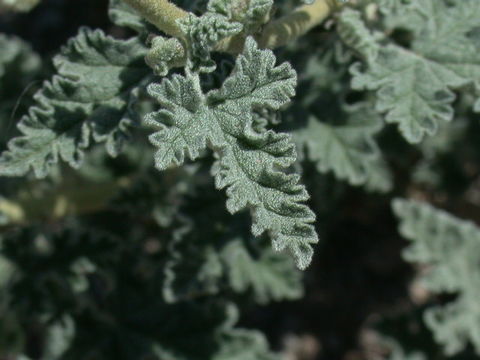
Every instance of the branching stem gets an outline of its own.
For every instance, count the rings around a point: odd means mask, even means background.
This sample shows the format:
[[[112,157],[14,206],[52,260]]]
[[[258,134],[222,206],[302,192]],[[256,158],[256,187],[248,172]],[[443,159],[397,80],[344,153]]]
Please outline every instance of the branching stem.
[[[313,4],[301,6],[289,14],[271,22],[266,25],[261,33],[256,36],[257,41],[260,47],[272,49],[285,45],[291,41],[305,34],[311,29],[322,22],[336,10],[339,6],[336,0],[316,0]],[[123,0],[128,4],[134,8],[147,20],[153,24],[164,33],[180,39],[183,35],[175,20],[188,16],[188,12],[178,7],[167,0]],[[240,35],[234,37],[225,39],[217,45],[216,50],[221,52],[238,53],[242,51],[244,40],[244,36]]]
[[[313,4],[301,6],[289,14],[267,24],[262,33],[258,36],[257,41],[260,47],[272,49],[285,45],[306,33],[314,27],[318,25],[328,18],[339,6],[335,0],[316,0]]]
[[[167,34],[178,38],[184,35],[175,21],[179,19],[188,16],[188,12],[178,7],[167,0],[123,0],[129,5],[138,11],[140,15],[154,25],[163,32]]]

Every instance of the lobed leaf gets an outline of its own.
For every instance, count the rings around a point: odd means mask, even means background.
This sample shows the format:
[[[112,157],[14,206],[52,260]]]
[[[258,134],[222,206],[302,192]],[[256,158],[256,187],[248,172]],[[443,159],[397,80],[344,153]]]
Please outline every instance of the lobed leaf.
[[[225,15],[213,12],[208,12],[200,17],[191,14],[182,19],[178,20],[180,27],[185,34],[187,40],[189,55],[189,62],[187,66],[191,67],[194,71],[207,72],[215,71],[216,66],[215,62],[210,58],[210,53],[219,41],[226,38],[237,34],[241,32],[244,26],[237,22],[233,22]]]
[[[367,183],[372,177],[373,173],[382,168],[379,163],[381,161],[379,149],[374,139],[374,135],[382,128],[379,116],[370,108],[369,104],[365,103],[350,107],[345,106],[344,111],[347,118],[342,121],[321,121],[314,116],[310,117],[306,126],[299,129],[294,133],[296,141],[307,148],[309,160],[315,162],[319,172],[323,173],[332,171],[337,178],[346,180],[353,185],[359,185]],[[388,190],[389,186],[380,185],[379,190]],[[387,180],[389,175],[382,172],[382,176],[386,175]]]
[[[301,280],[302,274],[295,269],[291,259],[282,254],[276,253],[269,249],[262,250],[258,256],[254,257],[247,249],[241,240],[237,239],[229,242],[222,251],[221,256],[225,264],[229,283],[233,290],[240,293],[244,293],[251,290],[257,302],[261,304],[265,304],[271,301],[292,300],[301,298],[303,294],[303,289]]]
[[[429,205],[410,200],[396,199],[393,203],[394,212],[400,220],[400,234],[413,243],[404,252],[404,258],[410,262],[423,264],[429,266],[429,270],[421,279],[424,285],[431,291],[436,294],[448,293],[457,295],[455,299],[444,305],[438,305],[428,309],[424,314],[425,323],[433,331],[436,341],[444,345],[444,350],[447,355],[452,355],[460,352],[470,343],[474,346],[476,353],[480,355],[480,312],[477,306],[480,286],[480,229],[471,222],[458,219],[441,210],[436,209]]]
[[[480,61],[479,48],[471,35],[478,27],[478,19],[480,15],[480,3],[475,0],[421,0],[405,4],[393,2],[382,2],[385,18],[384,22],[387,27],[407,29],[415,34],[414,39],[408,48],[389,42],[379,41],[383,38],[372,32],[367,28],[358,11],[348,9],[343,12],[339,21],[339,32],[345,43],[358,52],[363,58],[363,64],[357,63],[352,68],[352,88],[360,90],[367,89],[377,91],[377,109],[385,114],[386,122],[397,123],[403,136],[411,143],[419,143],[426,134],[431,135],[436,133],[439,121],[451,121],[453,117],[452,104],[455,98],[454,91],[476,86],[480,83]]]
[[[143,61],[146,47],[136,38],[125,40],[117,40],[105,35],[101,30],[93,31],[83,28],[53,60],[58,73],[35,94],[36,105],[21,120],[17,126],[23,135],[10,140],[9,149],[0,156],[0,175],[9,176],[20,176],[32,169],[37,177],[45,177],[60,158],[76,169],[81,164],[85,149],[90,145],[91,137],[97,142],[104,142],[110,155],[115,157],[121,150],[122,144],[128,137],[129,129],[135,122],[135,116],[131,109],[139,87],[149,72]]]
[[[294,254],[299,268],[305,268],[311,260],[313,250],[310,244],[319,241],[313,225],[315,218],[313,212],[301,203],[309,198],[304,186],[298,184],[299,176],[294,174],[288,175],[278,170],[290,166],[295,160],[295,148],[288,135],[275,133],[271,130],[259,133],[253,130],[252,112],[256,109],[265,108],[276,110],[286,104],[294,93],[296,78],[295,71],[287,64],[275,66],[275,57],[271,51],[258,49],[254,39],[248,38],[242,55],[238,57],[233,71],[220,89],[202,94],[197,75],[176,76],[157,85],[150,85],[149,92],[165,108],[146,117],[147,123],[159,126],[161,131],[151,136],[152,143],[160,148],[156,155],[156,164],[159,169],[164,169],[170,164],[181,164],[186,156],[195,159],[207,144],[214,151],[218,159],[212,171],[218,189],[227,188],[227,207],[231,214],[250,207],[254,219],[252,229],[255,236],[267,231],[271,236],[276,250],[288,249]]]

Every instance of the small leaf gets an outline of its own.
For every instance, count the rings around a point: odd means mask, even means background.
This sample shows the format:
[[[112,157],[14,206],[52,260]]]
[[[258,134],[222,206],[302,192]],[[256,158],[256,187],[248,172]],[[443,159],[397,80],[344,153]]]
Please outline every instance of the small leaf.
[[[307,148],[309,160],[316,162],[318,171],[323,172],[332,171],[337,178],[346,180],[353,185],[359,185],[367,183],[372,177],[372,173],[379,169],[380,152],[373,136],[382,128],[380,119],[376,113],[371,109],[369,104],[365,103],[350,107],[344,106],[344,113],[346,118],[339,121],[321,121],[312,115],[306,126],[294,132],[295,140]],[[381,190],[386,186],[379,186]],[[381,175],[386,175],[383,170]]]
[[[185,34],[187,40],[190,63],[186,66],[191,66],[193,71],[206,72],[210,72],[214,71],[216,67],[215,63],[210,57],[210,53],[218,42],[223,39],[238,34],[243,28],[241,24],[237,22],[231,22],[226,16],[215,13],[208,12],[200,17],[191,14],[183,19],[178,20],[179,26]]]
[[[303,295],[302,280],[302,276],[300,272],[294,268],[294,265],[290,258],[283,254],[276,253],[269,249],[262,249],[259,256],[255,258],[249,252],[240,239],[229,242],[221,252],[221,256],[225,264],[229,282],[233,290],[237,292],[244,292],[251,290],[257,302],[261,304],[265,304],[271,301],[292,300],[299,299]]]
[[[122,0],[110,0],[108,13],[109,17],[113,23],[119,26],[127,27],[133,30],[142,35],[148,35],[148,23],[131,7],[127,3]]]

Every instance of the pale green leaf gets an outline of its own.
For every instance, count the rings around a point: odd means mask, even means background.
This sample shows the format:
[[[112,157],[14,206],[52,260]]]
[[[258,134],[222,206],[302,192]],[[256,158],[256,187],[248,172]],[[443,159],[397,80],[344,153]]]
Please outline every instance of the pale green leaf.
[[[33,168],[36,177],[45,177],[60,158],[77,169],[81,164],[84,152],[90,144],[92,138],[97,142],[104,142],[110,155],[115,156],[120,152],[123,142],[128,138],[129,128],[135,123],[135,115],[131,108],[139,87],[149,72],[143,61],[145,48],[138,39],[118,40],[107,36],[99,30],[95,31],[81,29],[79,35],[71,40],[58,56],[53,59],[58,74],[53,77],[51,81],[45,82],[42,88],[34,97],[37,103],[19,123],[18,128],[24,134],[10,141],[8,150],[0,156],[0,175],[13,176],[23,175]]]
[[[122,0],[110,0],[108,14],[112,22],[117,25],[127,27],[132,29],[138,33],[144,35],[148,34],[148,23],[131,7],[127,3]]]
[[[307,148],[307,155],[311,161],[315,162],[318,170],[323,173],[332,171],[337,178],[345,180],[354,186],[368,183],[377,168],[382,169],[379,149],[374,139],[374,135],[382,128],[381,120],[368,104],[358,104],[350,107],[344,106],[345,119],[324,119],[327,121],[321,121],[314,116],[310,116],[306,126],[295,131],[294,135],[298,143]],[[381,191],[389,188],[388,183],[377,186]],[[388,181],[388,172],[380,170],[382,177],[386,175],[385,181]]]
[[[386,192],[392,188],[392,182],[388,167],[381,155],[375,137],[383,126],[381,118],[374,109],[372,101],[358,101],[351,105],[347,104],[345,100],[345,88],[348,88],[348,60],[351,53],[344,53],[345,49],[338,47],[310,57],[303,67],[302,75],[296,100],[287,115],[287,123],[303,159],[308,159],[316,164],[317,170],[322,173],[333,172],[336,178],[346,181],[352,185],[365,187],[370,191]]]
[[[190,67],[195,71],[206,72],[210,72],[215,70],[216,66],[215,62],[210,57],[210,53],[218,42],[223,39],[237,34],[242,31],[243,27],[240,23],[230,21],[229,17],[216,13],[208,12],[200,17],[191,14],[177,21],[187,40],[189,58],[190,62],[186,65]]]
[[[394,212],[401,222],[399,227],[401,235],[413,243],[404,251],[404,258],[409,262],[422,264],[429,267],[428,271],[421,278],[422,284],[433,293],[440,294],[457,294],[456,298],[444,305],[439,305],[429,308],[425,313],[425,321],[427,325],[433,332],[435,340],[444,345],[444,350],[447,355],[451,355],[461,352],[470,342],[474,347],[476,351],[480,355],[480,310],[478,306],[478,299],[480,295],[480,229],[471,222],[458,219],[443,211],[434,208],[427,204],[411,201],[396,199],[393,203]]]
[[[254,257],[249,252],[241,240],[237,239],[229,242],[222,251],[221,256],[225,264],[228,280],[231,287],[234,291],[243,293],[251,290],[257,302],[263,304],[273,301],[289,300],[293,300],[301,298],[303,294],[302,279],[301,273],[295,269],[292,260],[284,254],[276,253],[269,249],[262,250],[258,256]]]
[[[339,20],[339,32],[345,42],[363,56],[364,64],[359,63],[352,67],[352,87],[356,89],[367,89],[377,91],[377,109],[386,115],[386,122],[397,123],[402,134],[409,142],[418,143],[426,134],[431,135],[436,133],[439,121],[451,121],[453,117],[452,104],[455,98],[454,91],[478,86],[480,82],[480,49],[470,34],[478,28],[478,19],[480,15],[480,3],[476,0],[420,0],[387,9],[385,19],[385,26],[405,28],[415,34],[414,40],[408,49],[390,42],[378,41],[382,38],[367,28],[359,12],[351,9],[344,10]]]
[[[148,114],[145,119],[146,123],[155,126],[160,126],[161,130],[151,135],[150,140],[154,146],[158,149],[155,154],[155,165],[161,171],[173,164],[180,165],[185,161],[185,154],[194,161],[205,147],[208,134],[208,110],[202,102],[204,102],[204,96],[199,86],[192,77],[185,77],[178,75],[173,75],[171,79],[166,79],[160,84],[153,83],[148,87],[149,92],[163,107],[160,111]]]
[[[254,219],[252,229],[255,236],[267,232],[271,235],[275,250],[289,249],[295,256],[298,267],[305,268],[311,260],[313,250],[310,244],[319,241],[312,224],[315,219],[313,212],[301,203],[309,198],[304,186],[298,184],[299,176],[294,174],[288,175],[278,170],[289,166],[296,160],[295,148],[288,135],[267,131],[258,133],[253,130],[252,111],[258,108],[277,110],[288,102],[294,91],[297,75],[287,63],[275,67],[275,57],[271,51],[258,49],[254,39],[248,38],[242,55],[238,57],[233,71],[220,89],[203,94],[197,75],[174,76],[172,80],[166,80],[160,85],[150,85],[149,90],[164,108],[147,116],[147,122],[160,127],[160,131],[151,137],[152,142],[161,149],[156,153],[156,164],[159,169],[164,169],[170,164],[181,164],[186,156],[195,159],[207,144],[219,158],[213,169],[217,188],[227,188],[227,207],[231,214],[250,207]]]

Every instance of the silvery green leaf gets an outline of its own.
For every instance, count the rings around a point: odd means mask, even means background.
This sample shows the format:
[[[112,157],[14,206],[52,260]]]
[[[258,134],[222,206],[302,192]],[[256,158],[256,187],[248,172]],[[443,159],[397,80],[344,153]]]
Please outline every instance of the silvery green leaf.
[[[129,137],[129,129],[135,122],[135,115],[131,108],[135,100],[139,85],[143,82],[149,71],[143,60],[145,48],[139,39],[118,40],[105,35],[101,30],[93,31],[83,28],[53,60],[58,73],[35,94],[36,105],[19,121],[18,128],[23,135],[10,140],[8,149],[0,157],[0,175],[9,176],[20,176],[32,169],[37,177],[45,177],[57,163],[61,159],[76,169],[81,165],[84,153],[89,146],[92,138],[97,142],[104,142],[110,155],[115,156],[120,152],[123,142]]]
[[[271,301],[292,300],[301,298],[303,294],[302,279],[302,274],[295,268],[291,259],[284,254],[274,252],[270,249],[260,250],[258,256],[252,256],[240,238],[229,242],[222,250],[221,257],[225,264],[228,280],[231,287],[234,291],[243,293],[251,291],[257,302],[261,304],[265,304]]]
[[[110,0],[108,14],[112,22],[119,26],[131,28],[138,33],[143,35],[147,34],[147,29],[148,23],[131,7],[127,3],[122,0]]]
[[[311,115],[305,127],[300,128],[294,132],[296,142],[307,148],[307,157],[316,164],[318,171],[324,173],[332,170],[336,177],[347,181],[352,185],[359,185],[368,184],[372,190],[387,191],[390,187],[388,172],[384,167],[379,149],[373,137],[382,127],[381,120],[367,102],[353,106],[343,106],[345,119],[326,119],[322,121]],[[378,182],[381,178],[385,181]]]
[[[312,224],[316,220],[313,212],[302,203],[308,199],[308,194],[304,186],[299,184],[299,175],[287,174],[279,170],[289,167],[296,159],[295,147],[288,135],[276,133],[270,130],[258,134],[253,128],[252,113],[254,109],[265,108],[276,110],[285,105],[294,94],[296,74],[287,63],[275,67],[275,57],[271,51],[258,49],[254,40],[248,37],[243,54],[237,58],[234,70],[220,89],[204,94],[200,87],[198,76],[191,74],[184,76],[175,75],[171,80],[165,80],[160,84],[149,85],[149,92],[163,106],[160,111],[147,115],[146,122],[161,129],[151,136],[152,143],[159,148],[156,154],[156,167],[163,170],[170,165],[183,163],[186,156],[194,160],[207,145],[214,151],[218,159],[213,169],[217,189],[227,188],[227,208],[232,214],[249,207],[253,217],[252,232],[258,236],[265,232],[270,233],[275,250],[289,249],[293,253],[300,268],[305,268],[311,260],[313,251],[311,245],[319,240]]]
[[[191,14],[177,21],[181,29],[185,33],[188,45],[189,65],[194,71],[207,72],[214,71],[216,67],[215,63],[210,57],[210,53],[216,44],[221,40],[239,33],[243,28],[241,24],[237,22],[233,22],[227,17],[223,15],[215,13],[208,12],[200,17]]]
[[[339,21],[339,32],[345,42],[362,56],[364,62],[355,64],[351,70],[353,76],[352,88],[373,90],[377,92],[377,110],[385,114],[386,122],[397,123],[402,134],[410,143],[418,143],[426,134],[431,135],[436,133],[439,121],[451,121],[453,117],[452,104],[455,98],[454,90],[472,89],[480,83],[480,48],[471,35],[478,27],[478,19],[480,15],[480,2],[473,0],[419,0],[389,9],[385,13],[385,26],[391,26],[405,28],[415,34],[414,39],[409,48],[402,47],[391,42],[379,41],[381,37],[370,31],[362,20],[360,12],[350,9],[343,11]]]
[[[424,318],[427,325],[433,332],[435,340],[444,346],[444,351],[448,356],[461,352],[470,342],[475,349],[477,354],[480,354],[480,311],[478,307],[478,300],[480,293],[480,229],[471,222],[459,219],[441,210],[436,209],[430,205],[411,200],[396,199],[393,203],[393,209],[400,221],[399,231],[403,237],[411,241],[411,245],[404,251],[404,259],[410,262],[426,265],[430,268],[420,279],[422,283],[427,289],[436,294],[456,294],[455,299],[445,304],[431,307],[424,312]]]

